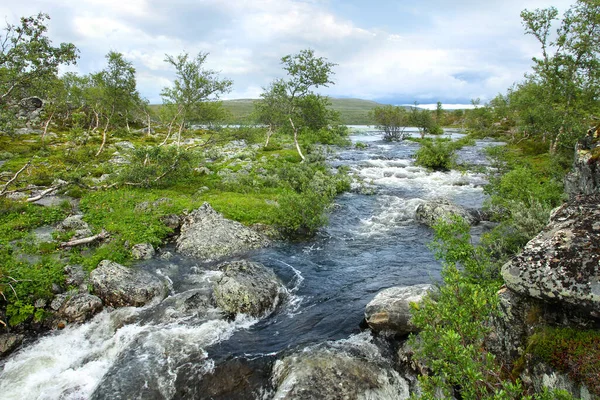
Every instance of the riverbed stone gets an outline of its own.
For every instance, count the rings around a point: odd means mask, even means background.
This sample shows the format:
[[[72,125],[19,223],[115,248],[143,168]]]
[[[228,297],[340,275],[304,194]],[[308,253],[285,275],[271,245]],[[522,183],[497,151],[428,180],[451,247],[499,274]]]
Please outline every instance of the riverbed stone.
[[[25,335],[13,333],[5,333],[0,335],[0,359],[8,355],[18,347],[23,341]]]
[[[132,306],[142,306],[148,303],[157,297],[164,298],[167,292],[165,284],[157,277],[146,271],[127,267],[108,260],[101,261],[96,269],[90,273],[90,281],[93,286],[94,293],[100,297],[105,304],[113,307]]]
[[[327,400],[350,399],[396,399],[400,400],[409,398],[409,386],[406,380],[388,364],[386,359],[374,344],[360,341],[355,338],[306,348],[275,362],[272,380],[275,392],[272,398],[278,400],[309,400],[316,399]]]
[[[216,282],[213,291],[213,295],[217,305],[228,314],[235,315],[242,313],[257,317],[261,316],[268,312],[272,311],[279,301],[280,296],[284,293],[284,286],[272,270],[259,263],[244,260],[229,262],[220,265],[216,268],[224,274]]]
[[[379,292],[367,305],[365,311],[365,320],[371,329],[378,332],[383,331],[388,331],[400,335],[405,335],[412,332],[416,332],[417,328],[411,322],[412,317],[410,307],[410,303],[419,303],[427,293],[433,290],[433,286],[429,284],[423,284],[419,285],[392,287]]]
[[[103,306],[102,301],[99,297],[86,293],[80,293],[82,294],[77,294],[67,299],[61,306],[57,313],[57,317],[72,323],[83,323],[97,313],[102,310]]]
[[[240,254],[250,250],[260,248],[269,244],[269,240],[259,233],[237,222],[225,218],[211,207],[209,203],[204,203],[201,207],[186,216],[181,227],[181,233],[177,240],[177,250],[185,255],[199,258],[205,261],[216,261],[226,257]]]
[[[566,304],[574,308],[587,311],[592,317],[600,318],[600,194],[586,196],[580,196],[560,207],[552,213],[549,223],[542,232],[528,243],[521,253],[505,264],[501,270],[506,286],[520,294],[557,304]]]
[[[475,225],[479,223],[480,213],[452,203],[446,199],[441,198],[422,202],[424,203],[419,204],[415,212],[415,217],[417,221],[431,227],[439,220],[449,221],[453,216],[457,216],[463,219],[470,225]]]
[[[155,250],[153,246],[149,243],[140,243],[142,244],[137,244],[133,246],[131,250],[132,256],[135,260],[148,260],[153,258],[155,254]]]

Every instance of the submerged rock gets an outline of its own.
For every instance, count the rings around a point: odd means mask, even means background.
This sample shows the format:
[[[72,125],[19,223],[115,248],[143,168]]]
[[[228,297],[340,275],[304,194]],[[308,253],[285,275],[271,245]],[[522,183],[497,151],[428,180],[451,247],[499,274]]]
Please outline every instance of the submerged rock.
[[[141,270],[126,267],[114,262],[107,260],[101,261],[96,269],[90,273],[90,280],[93,286],[95,292],[103,301],[107,305],[115,307],[130,306],[142,306],[148,303],[156,297],[164,298],[166,295],[166,288],[164,284],[160,279],[148,272]]]
[[[440,219],[448,221],[450,217],[455,216],[461,217],[463,219],[470,225],[475,225],[479,223],[482,213],[475,210],[470,210],[466,208],[456,205],[445,199],[435,199],[419,204],[415,213],[415,217],[417,221],[431,227]]]
[[[370,328],[376,331],[390,331],[400,335],[405,335],[412,332],[416,332],[417,328],[411,322],[412,315],[410,309],[410,304],[420,302],[427,293],[433,289],[432,285],[428,284],[423,284],[419,285],[388,288],[378,293],[375,298],[368,303],[365,310],[365,319]]]
[[[257,317],[261,316],[270,311],[278,304],[280,295],[284,292],[284,287],[273,271],[258,263],[242,260],[221,264],[217,268],[224,273],[215,284],[213,294],[216,304],[227,313],[234,315],[242,313]]]
[[[565,304],[590,312],[592,316],[600,317],[600,194],[578,198],[560,207],[551,215],[549,223],[542,232],[528,243],[522,252],[502,267],[502,275],[508,288],[520,294],[554,303]]]
[[[388,363],[375,344],[371,343],[368,335],[362,334],[349,339],[308,348],[279,360],[275,363],[272,381],[275,388],[273,399],[280,400],[288,399],[301,400],[321,399],[326,400],[351,399],[407,399],[409,395],[409,384]]]
[[[184,218],[181,233],[177,240],[177,250],[185,255],[200,258],[206,261],[214,261],[268,245],[269,241],[262,235],[238,222],[226,219],[212,208],[207,202]]]

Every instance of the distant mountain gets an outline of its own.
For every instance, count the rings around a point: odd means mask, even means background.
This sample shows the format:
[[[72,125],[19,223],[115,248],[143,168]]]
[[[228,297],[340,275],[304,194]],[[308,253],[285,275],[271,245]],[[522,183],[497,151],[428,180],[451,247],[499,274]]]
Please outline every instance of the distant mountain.
[[[351,125],[371,124],[372,122],[368,115],[369,111],[382,104],[373,101],[367,100],[347,98],[329,98],[332,104],[331,108],[341,113],[341,123]],[[249,123],[251,114],[253,110],[253,103],[256,99],[236,99],[234,100],[227,100],[223,101],[223,105],[232,115],[229,123]]]

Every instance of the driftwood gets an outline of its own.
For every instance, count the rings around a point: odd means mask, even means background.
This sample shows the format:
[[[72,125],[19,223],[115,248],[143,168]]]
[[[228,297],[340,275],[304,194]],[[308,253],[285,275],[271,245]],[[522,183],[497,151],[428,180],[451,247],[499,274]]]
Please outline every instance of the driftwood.
[[[55,191],[61,187],[63,185],[58,185],[49,188],[41,192],[39,195],[31,197],[26,199],[26,202],[33,202],[37,201],[41,199],[47,195]]]
[[[31,160],[30,160],[18,171],[15,174],[4,186],[2,190],[1,192],[0,190],[0,196],[5,194],[10,184],[12,184],[25,169],[31,165]]]
[[[80,239],[77,239],[66,242],[61,243],[60,246],[62,248],[72,247],[87,244],[92,243],[96,241],[103,240],[109,237],[109,236],[108,232],[103,229],[99,234],[84,238]]]

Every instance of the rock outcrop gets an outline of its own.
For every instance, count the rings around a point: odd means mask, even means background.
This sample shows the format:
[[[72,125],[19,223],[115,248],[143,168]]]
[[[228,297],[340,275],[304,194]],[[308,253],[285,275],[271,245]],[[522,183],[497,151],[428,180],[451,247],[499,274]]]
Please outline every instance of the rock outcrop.
[[[272,380],[275,388],[273,399],[282,400],[286,399],[303,400],[321,399],[326,400],[351,399],[407,399],[409,395],[409,384],[388,363],[375,344],[371,343],[364,333],[349,339],[308,348],[279,360],[275,363]]]
[[[402,336],[417,330],[411,322],[410,304],[420,302],[425,295],[433,289],[432,285],[426,284],[401,287],[394,287],[386,289],[378,293],[374,299],[367,304],[365,311],[365,319],[370,328],[376,331],[389,331]]]
[[[135,260],[148,260],[153,258],[156,252],[153,246],[149,243],[140,243],[142,244],[137,244],[133,246],[131,250],[132,256]]]
[[[213,291],[213,296],[217,305],[228,314],[235,315],[242,313],[257,317],[261,316],[273,310],[279,301],[279,297],[285,292],[284,287],[273,271],[260,264],[243,260],[226,263],[220,265],[216,268],[224,273],[215,284]]]
[[[108,260],[101,261],[96,269],[90,273],[90,281],[93,285],[94,293],[98,295],[106,305],[115,307],[130,306],[142,306],[148,303],[156,297],[164,298],[167,292],[165,284],[160,279],[148,272],[133,268],[129,268]]]
[[[548,224],[541,233],[529,242],[522,252],[502,267],[502,275],[507,286],[519,294],[554,303],[567,304],[573,308],[589,312],[591,316],[600,318],[600,195],[578,197],[554,211]]]
[[[99,297],[85,293],[77,294],[69,298],[62,304],[57,313],[56,317],[72,323],[83,323],[101,310],[103,306],[102,301]]]
[[[578,195],[588,195],[596,193],[600,193],[600,128],[597,128],[589,130],[586,136],[576,145],[573,170],[565,177],[565,192],[572,198]]]
[[[262,235],[238,222],[226,219],[212,208],[209,203],[204,203],[201,207],[185,217],[181,229],[181,233],[177,240],[177,250],[185,255],[199,258],[205,261],[216,261],[223,258],[239,254],[268,245],[269,241]]]
[[[471,210],[452,203],[446,199],[435,199],[419,204],[415,212],[415,217],[417,221],[431,227],[440,219],[447,220],[453,216],[457,216],[463,218],[469,225],[477,225],[482,219],[482,213],[476,210]]]

